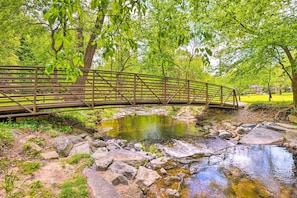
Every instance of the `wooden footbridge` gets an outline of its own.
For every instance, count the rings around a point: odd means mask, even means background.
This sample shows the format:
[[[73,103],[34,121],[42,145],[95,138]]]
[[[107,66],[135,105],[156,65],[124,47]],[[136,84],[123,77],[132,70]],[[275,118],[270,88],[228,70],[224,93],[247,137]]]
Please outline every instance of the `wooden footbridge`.
[[[126,106],[147,105],[205,105],[210,107],[231,108],[235,109],[238,108],[238,103],[235,90],[224,86],[220,86],[208,83],[182,79],[141,74],[96,70],[82,70],[85,75],[83,76],[75,83],[68,79],[67,71],[63,70],[58,70],[51,74],[46,73],[44,67],[0,66],[0,118],[9,117],[37,115],[52,113],[54,109],[61,108],[75,108],[80,107],[92,109],[102,106],[118,106],[122,105]]]

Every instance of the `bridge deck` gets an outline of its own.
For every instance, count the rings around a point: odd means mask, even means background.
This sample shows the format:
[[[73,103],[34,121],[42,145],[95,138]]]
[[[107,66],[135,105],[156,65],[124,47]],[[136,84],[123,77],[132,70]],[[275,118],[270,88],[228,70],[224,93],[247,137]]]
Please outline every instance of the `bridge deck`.
[[[141,74],[118,72],[95,70],[83,70],[86,78],[80,77],[79,83],[74,83],[69,79],[66,71],[58,70],[51,74],[46,74],[44,67],[0,66],[0,117],[5,117],[21,115],[33,115],[37,114],[50,113],[50,109],[76,107],[86,107],[92,109],[98,106],[135,105],[155,104],[168,105],[201,105],[214,106],[224,108],[238,108],[238,104],[235,90],[224,86],[220,86],[203,82]]]

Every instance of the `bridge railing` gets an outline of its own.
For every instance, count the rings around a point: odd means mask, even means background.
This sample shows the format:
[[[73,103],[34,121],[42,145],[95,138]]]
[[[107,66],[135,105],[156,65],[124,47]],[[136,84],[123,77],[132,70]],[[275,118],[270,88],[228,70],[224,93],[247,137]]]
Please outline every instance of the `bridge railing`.
[[[93,70],[86,71],[82,69],[87,74],[85,78],[81,78],[75,84],[68,78],[67,71],[63,70],[57,70],[51,74],[47,74],[44,67],[0,66],[0,114],[12,114],[21,112],[24,114],[36,114],[46,109],[72,107],[87,107],[91,109],[97,106],[110,105],[130,105],[151,104],[174,105],[182,104],[193,105],[205,105],[222,107],[227,108],[237,108],[238,104],[235,90],[231,88],[202,82],[175,78],[133,73]]]

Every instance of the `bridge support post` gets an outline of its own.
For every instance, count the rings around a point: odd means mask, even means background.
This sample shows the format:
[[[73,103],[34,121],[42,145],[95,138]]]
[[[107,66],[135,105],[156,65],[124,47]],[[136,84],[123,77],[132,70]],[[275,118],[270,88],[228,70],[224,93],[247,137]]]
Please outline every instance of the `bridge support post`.
[[[134,91],[133,89],[134,97],[133,95],[134,99],[134,105],[136,105],[136,96],[137,82],[137,74],[134,74],[134,89],[133,87]]]

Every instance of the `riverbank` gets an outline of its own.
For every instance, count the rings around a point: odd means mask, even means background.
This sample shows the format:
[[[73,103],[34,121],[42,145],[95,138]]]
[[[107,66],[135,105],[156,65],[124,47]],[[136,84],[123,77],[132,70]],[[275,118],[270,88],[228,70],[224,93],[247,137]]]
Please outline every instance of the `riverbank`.
[[[129,141],[123,139],[106,137],[103,130],[92,129],[79,127],[67,132],[66,127],[59,132],[52,124],[44,124],[40,123],[33,128],[11,129],[5,130],[14,135],[14,144],[2,152],[1,165],[1,170],[8,170],[1,172],[1,181],[7,188],[0,190],[0,196],[10,193],[17,197],[78,197],[87,197],[91,195],[95,197],[187,197],[187,187],[182,185],[195,172],[193,163],[202,159],[225,155],[226,150],[240,144],[246,145],[257,144],[286,146],[292,153],[296,152],[296,130],[294,126],[276,122],[267,119],[269,115],[260,113],[264,118],[254,116],[259,113],[246,110],[238,112],[223,112],[219,110],[210,110],[206,112],[201,108],[199,116],[192,115],[193,110],[188,107],[170,114],[166,108],[154,109],[134,109],[126,111],[121,110],[114,116],[139,115],[148,115],[154,113],[165,115],[172,114],[176,119],[180,117],[189,122],[197,121],[197,127],[205,134],[204,138],[196,137],[185,138],[170,141],[165,144],[154,144],[146,145],[141,142]],[[285,196],[292,194],[297,194],[293,184],[281,193]],[[232,170],[225,170],[224,176],[233,173],[235,180],[241,173],[235,174]],[[245,183],[254,186],[261,184],[253,180]],[[229,189],[234,194],[240,196],[240,190]],[[269,197],[271,192],[262,192],[263,197]],[[6,183],[7,179],[15,178],[11,184]],[[259,119],[266,119],[271,122],[265,122]],[[13,177],[16,173],[17,178]],[[26,163],[26,166],[21,165]]]

